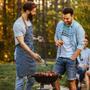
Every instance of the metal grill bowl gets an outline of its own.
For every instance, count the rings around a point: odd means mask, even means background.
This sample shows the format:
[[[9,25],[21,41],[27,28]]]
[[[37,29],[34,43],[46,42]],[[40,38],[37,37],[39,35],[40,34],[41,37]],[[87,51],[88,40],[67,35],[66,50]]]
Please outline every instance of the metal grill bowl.
[[[58,74],[57,74],[53,72],[49,72],[51,71],[47,72],[38,72],[33,75],[32,75],[35,79],[36,81],[43,84],[47,84],[54,83],[58,77]]]

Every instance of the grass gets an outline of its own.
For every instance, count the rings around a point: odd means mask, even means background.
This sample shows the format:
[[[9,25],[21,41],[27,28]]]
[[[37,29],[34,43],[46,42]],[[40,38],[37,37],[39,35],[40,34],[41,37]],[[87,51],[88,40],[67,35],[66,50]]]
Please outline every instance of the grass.
[[[16,71],[15,68],[15,64],[0,64],[0,90],[14,90],[15,82]],[[52,62],[48,62],[48,65],[46,66],[38,65],[37,70],[40,71],[47,71],[52,70],[53,66],[53,63]],[[65,84],[66,82],[66,78],[64,75],[64,79],[61,80],[61,82],[63,85],[67,85]],[[33,90],[37,90],[35,89],[38,85],[37,83],[36,85],[35,83],[34,88]]]
[[[1,64],[0,67],[0,90],[14,90],[14,86],[15,82],[14,84],[15,78],[15,65],[13,64]]]

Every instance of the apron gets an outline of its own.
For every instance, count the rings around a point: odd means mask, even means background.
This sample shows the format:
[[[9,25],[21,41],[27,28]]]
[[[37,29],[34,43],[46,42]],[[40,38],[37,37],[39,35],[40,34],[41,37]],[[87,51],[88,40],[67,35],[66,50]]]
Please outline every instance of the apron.
[[[35,60],[32,59],[32,57],[30,57],[30,55],[23,49],[22,48],[19,44],[16,46],[16,66],[17,76],[22,77],[31,75],[35,73],[36,71],[36,64]],[[24,41],[32,51],[34,51],[33,42],[32,34],[33,34],[32,30],[32,26],[28,27],[27,27],[25,36],[24,37]]]

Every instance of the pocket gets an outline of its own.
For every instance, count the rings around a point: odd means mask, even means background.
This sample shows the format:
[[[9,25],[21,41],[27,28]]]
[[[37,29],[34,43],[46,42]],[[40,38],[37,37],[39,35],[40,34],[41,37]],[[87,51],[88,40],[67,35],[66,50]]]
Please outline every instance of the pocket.
[[[71,60],[73,59],[69,58],[70,62],[76,64],[76,60]]]

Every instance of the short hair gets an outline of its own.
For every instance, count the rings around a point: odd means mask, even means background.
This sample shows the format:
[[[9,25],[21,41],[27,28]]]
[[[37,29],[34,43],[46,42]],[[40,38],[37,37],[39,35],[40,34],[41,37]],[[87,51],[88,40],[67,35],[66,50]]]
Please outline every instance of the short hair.
[[[33,2],[30,1],[26,2],[23,6],[23,10],[26,11],[27,10],[32,11],[32,9],[36,8],[36,4]]]
[[[85,39],[89,40],[88,34],[85,33]]]
[[[69,12],[72,16],[74,13],[73,9],[69,7],[65,7],[62,11],[63,14],[69,14]]]

